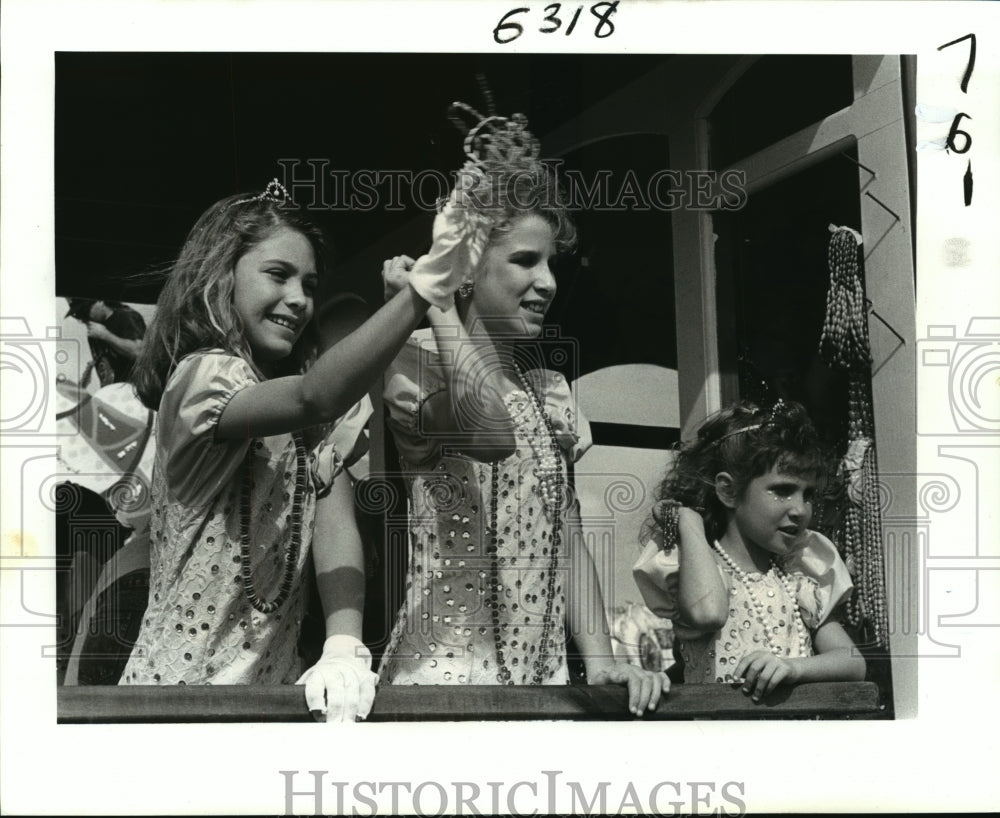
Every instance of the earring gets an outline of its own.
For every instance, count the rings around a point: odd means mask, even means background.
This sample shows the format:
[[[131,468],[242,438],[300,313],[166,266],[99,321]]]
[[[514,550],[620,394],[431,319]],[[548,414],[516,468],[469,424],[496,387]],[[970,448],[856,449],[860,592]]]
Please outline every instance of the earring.
[[[458,289],[458,295],[463,298],[469,298],[472,294],[474,286],[474,282],[471,280],[467,280],[462,283]]]

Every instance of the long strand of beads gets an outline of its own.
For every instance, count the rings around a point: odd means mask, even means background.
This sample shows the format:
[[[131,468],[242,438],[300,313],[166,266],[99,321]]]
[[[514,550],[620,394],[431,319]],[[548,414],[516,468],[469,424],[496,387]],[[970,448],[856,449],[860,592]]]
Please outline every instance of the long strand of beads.
[[[846,564],[856,584],[846,608],[847,622],[859,631],[866,625],[870,628],[874,642],[882,646],[887,645],[888,629],[885,596],[884,557],[881,536],[881,506],[879,501],[874,422],[871,389],[871,357],[863,276],[858,261],[859,249],[851,231],[839,230],[831,236],[828,254],[830,277],[826,312],[819,348],[821,358],[833,368],[846,370],[848,382],[848,413],[847,445],[864,438],[870,443],[862,460],[860,481],[862,496],[859,505],[849,500],[837,536]]]
[[[547,676],[550,648],[555,645],[551,635],[553,624],[553,614],[562,532],[562,510],[564,502],[564,481],[560,449],[550,420],[532,386],[521,369],[515,364],[515,371],[531,408],[533,417],[527,422],[522,411],[516,412],[515,420],[532,449],[532,453],[539,464],[534,471],[542,505],[551,514],[552,525],[549,559],[545,592],[546,600],[538,649],[533,666],[531,684],[541,684]],[[487,603],[490,608],[498,670],[497,679],[501,684],[514,685],[502,643],[503,630],[500,619],[500,594],[503,589],[499,573],[498,505],[499,501],[499,463],[492,463],[490,481],[490,530],[487,551],[490,556],[490,585]]]
[[[730,572],[738,579],[745,589],[756,614],[756,620],[763,627],[765,647],[777,656],[790,655],[790,649],[775,644],[773,640],[773,627],[767,619],[765,603],[758,598],[753,583],[746,572],[738,566],[718,542],[713,542],[713,548],[719,555]],[[810,644],[808,631],[801,616],[794,587],[791,578],[773,561],[767,573],[773,573],[783,586],[791,602],[792,615],[798,640],[798,656],[806,656],[810,654]]]
[[[871,360],[867,340],[868,336],[863,285],[858,266],[859,247],[850,230],[835,231],[831,237],[828,250],[828,260],[830,275],[826,313],[820,339],[819,351],[823,359],[836,368],[849,369],[857,362],[864,361],[870,364]]]
[[[538,480],[539,493],[543,504],[549,511],[557,511],[563,503],[562,490],[562,475],[561,452],[550,419],[534,389],[519,365],[515,361],[514,368],[520,385],[533,411],[534,419],[526,431],[526,437],[533,451],[537,464],[533,471]]]
[[[275,598],[269,602],[259,596],[255,587],[252,568],[250,526],[251,520],[252,470],[250,462],[253,455],[248,453],[247,466],[241,488],[240,505],[240,554],[242,587],[248,600],[254,608],[262,613],[269,614],[277,610],[287,599],[293,586],[301,545],[302,509],[306,485],[306,453],[302,436],[296,433],[293,437],[296,454],[296,474],[292,508],[289,525],[290,533],[283,557],[284,566],[282,578]]]
[[[502,634],[499,610],[499,597],[502,587],[499,575],[499,562],[498,547],[499,543],[498,520],[499,486],[499,462],[493,462],[489,465],[491,470],[490,483],[490,519],[487,549],[490,559],[490,582],[488,604],[490,609],[497,666],[497,680],[502,684],[514,684],[511,672],[507,666],[501,638]]]
[[[549,652],[549,648],[554,646],[551,637],[553,621],[552,611],[555,597],[555,583],[558,570],[558,562],[562,531],[562,523],[561,506],[557,506],[553,513],[553,526],[550,539],[550,561],[548,569],[546,607],[543,619],[542,636],[539,650],[533,669],[532,684],[541,684],[545,677]],[[558,490],[562,496],[562,479],[560,474]]]
[[[526,395],[534,416],[531,423],[521,426],[538,464],[533,473],[538,480],[538,489],[541,502],[551,515],[552,529],[546,587],[546,601],[538,650],[533,666],[531,684],[541,684],[546,677],[548,660],[553,641],[551,636],[555,593],[555,587],[562,533],[562,510],[564,502],[564,482],[562,466],[562,457],[553,427],[540,399],[521,367],[514,361],[514,369],[523,391]]]

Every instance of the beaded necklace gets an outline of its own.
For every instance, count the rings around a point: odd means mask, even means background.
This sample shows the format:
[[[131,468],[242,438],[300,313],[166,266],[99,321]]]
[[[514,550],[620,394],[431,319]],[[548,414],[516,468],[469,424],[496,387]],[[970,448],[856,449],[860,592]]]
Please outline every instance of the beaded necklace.
[[[790,655],[790,649],[784,649],[773,642],[773,629],[765,619],[766,614],[764,602],[759,599],[747,572],[740,568],[718,542],[713,542],[713,548],[719,555],[728,569],[742,584],[755,610],[757,622],[763,626],[765,644],[768,650],[777,656]],[[797,633],[800,657],[808,655],[809,650],[808,631],[802,619],[795,592],[791,579],[773,559],[766,575],[773,574],[781,583],[791,601],[793,622]]]
[[[253,475],[251,462],[252,454],[247,455],[247,465],[241,487],[240,506],[240,547],[241,579],[244,592],[253,607],[262,613],[269,614],[277,610],[288,598],[294,581],[301,546],[302,508],[306,484],[306,453],[302,435],[294,432],[293,437],[296,453],[296,474],[292,508],[290,516],[290,536],[283,555],[284,570],[277,594],[272,601],[263,600],[255,589],[252,569],[250,528],[251,518],[251,502]]]
[[[830,240],[828,256],[830,275],[826,314],[819,349],[822,359],[833,368],[846,371],[848,382],[848,418],[847,441],[868,440],[868,444],[861,466],[861,500],[859,504],[848,501],[838,536],[846,564],[855,580],[855,590],[847,605],[847,621],[857,629],[867,622],[874,642],[884,647],[888,640],[887,608],[885,598],[884,559],[881,537],[881,504],[879,495],[871,385],[871,358],[863,274],[860,267],[858,243],[851,231],[842,229],[834,232]]]
[[[531,684],[541,684],[544,678],[550,648],[556,576],[561,535],[563,492],[564,481],[561,465],[561,454],[551,422],[541,402],[520,366],[515,363],[514,368],[519,382],[528,399],[535,422],[522,424],[538,465],[532,470],[539,482],[539,495],[544,508],[550,513],[552,522],[545,611],[543,615],[541,638],[532,671]],[[500,620],[500,593],[503,589],[499,576],[499,563],[498,548],[499,462],[491,462],[490,530],[487,551],[490,556],[490,585],[488,603],[490,609],[498,670],[497,677],[501,684],[513,685],[512,673],[507,666],[501,637],[502,631]],[[524,415],[518,413],[519,420]]]

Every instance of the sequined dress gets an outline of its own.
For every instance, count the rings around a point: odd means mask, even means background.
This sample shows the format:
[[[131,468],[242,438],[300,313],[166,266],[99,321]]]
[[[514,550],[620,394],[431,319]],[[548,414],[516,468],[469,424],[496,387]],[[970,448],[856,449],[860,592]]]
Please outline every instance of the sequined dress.
[[[754,593],[726,567],[718,553],[713,553],[729,597],[729,617],[724,627],[712,634],[691,630],[678,621],[678,582],[679,562],[677,548],[669,554],[664,553],[659,542],[651,541],[633,568],[633,574],[647,606],[656,614],[672,620],[684,663],[684,680],[688,683],[732,682],[736,666],[745,655],[756,651],[773,649],[784,657],[805,657],[813,655],[812,633],[831,616],[850,594],[853,586],[846,567],[833,544],[819,532],[808,531],[798,548],[784,560],[781,569],[786,575],[787,586],[774,567],[765,573],[748,572],[745,580]],[[763,617],[755,610],[754,597],[764,605]],[[801,632],[794,613],[796,605],[802,621]]]
[[[385,399],[391,428],[400,453],[409,502],[408,536],[410,549],[404,600],[379,670],[383,684],[567,684],[565,628],[568,563],[564,535],[559,534],[553,555],[554,513],[541,501],[538,471],[540,436],[548,433],[523,391],[516,390],[507,398],[515,429],[516,451],[496,466],[496,550],[490,550],[495,467],[460,454],[446,454],[436,442],[419,433],[419,408],[425,399],[446,386],[430,333],[416,332],[387,372]],[[535,369],[525,375],[544,406],[559,446],[563,480],[569,463],[590,446],[589,426],[578,412],[569,386],[560,374]]]
[[[283,555],[290,536],[290,509],[298,463],[291,434],[248,440],[215,440],[215,428],[224,407],[237,392],[259,381],[243,359],[216,349],[185,356],[170,377],[160,407],[152,488],[150,602],[120,684],[201,684],[294,683],[300,673],[296,644],[304,608],[302,576],[310,551],[317,492],[330,485],[341,467],[333,446],[326,441],[308,454],[306,487],[302,508],[302,538],[291,592],[281,608],[270,614],[259,613],[247,600],[240,578],[240,491],[249,451],[252,472],[251,517],[251,562],[256,590],[265,600],[275,597],[284,571]]]

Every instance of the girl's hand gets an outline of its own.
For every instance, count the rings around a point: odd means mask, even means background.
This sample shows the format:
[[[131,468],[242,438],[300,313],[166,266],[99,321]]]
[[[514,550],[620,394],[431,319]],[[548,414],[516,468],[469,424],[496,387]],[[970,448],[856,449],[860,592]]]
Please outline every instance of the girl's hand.
[[[691,532],[703,539],[706,539],[704,520],[698,512],[686,506],[680,506],[677,510],[678,527],[683,537],[685,531]]]
[[[332,723],[362,721],[368,714],[374,701],[377,674],[371,671],[371,655],[367,647],[353,636],[336,635],[327,638],[321,659],[300,677],[296,684],[305,686],[306,702],[315,719]]]
[[[465,189],[457,186],[440,212],[436,215],[432,230],[432,245],[429,252],[415,262],[408,280],[409,285],[425,300],[443,310],[449,309],[454,303],[454,293],[464,281],[471,277],[477,266],[488,241],[490,222],[469,201]]]
[[[414,259],[405,255],[400,255],[387,260],[383,263],[382,274],[384,285],[384,297],[386,301],[390,300],[395,294],[405,288],[409,281],[410,274],[415,263]]]
[[[641,716],[645,710],[655,710],[663,693],[669,691],[670,683],[665,674],[645,670],[634,665],[622,662],[611,662],[588,679],[589,684],[597,685],[606,684],[616,684],[627,685],[629,693],[629,711],[635,715]]]
[[[777,656],[769,651],[756,651],[743,657],[735,670],[735,678],[742,681],[742,691],[751,696],[754,702],[758,702],[780,684],[795,684],[799,677],[798,663]]]

